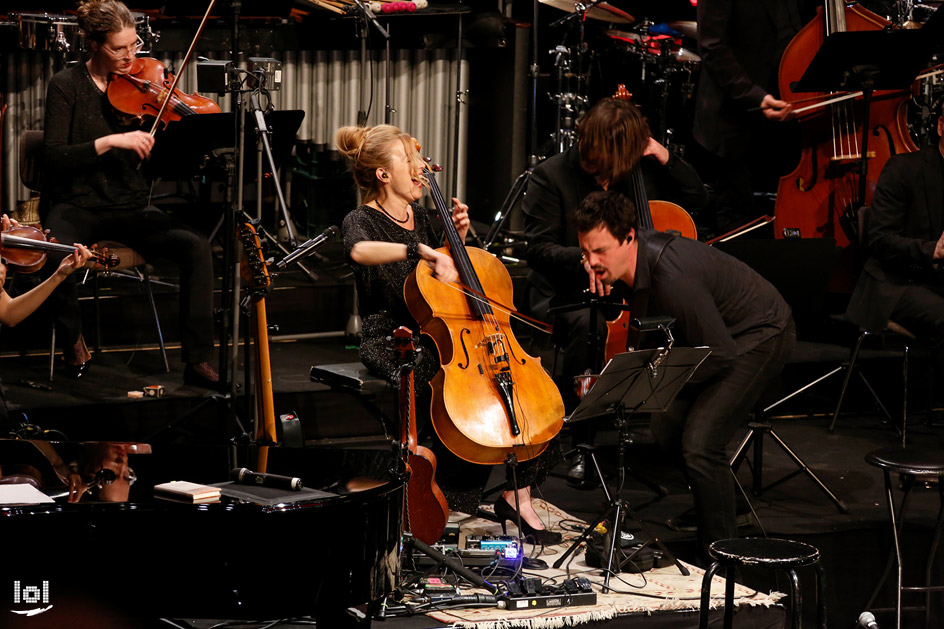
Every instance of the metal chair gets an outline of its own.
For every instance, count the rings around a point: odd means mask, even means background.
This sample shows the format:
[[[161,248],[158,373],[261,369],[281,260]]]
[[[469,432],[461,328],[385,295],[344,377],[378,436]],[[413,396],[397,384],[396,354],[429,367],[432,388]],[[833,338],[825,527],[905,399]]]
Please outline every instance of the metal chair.
[[[850,358],[844,366],[845,373],[839,397],[828,431],[834,432],[842,406],[845,400],[848,387],[864,344],[869,338],[877,338],[883,341],[901,343],[902,371],[902,405],[900,425],[896,423],[874,389],[860,371],[858,372],[888,423],[895,427],[900,437],[902,447],[906,445],[908,416],[909,370],[911,351],[917,340],[915,334],[896,321],[888,320],[881,332],[873,333],[861,327],[858,336],[850,351]],[[857,224],[860,243],[860,253],[864,259],[867,254],[867,239],[870,208],[864,205],[857,211]]]

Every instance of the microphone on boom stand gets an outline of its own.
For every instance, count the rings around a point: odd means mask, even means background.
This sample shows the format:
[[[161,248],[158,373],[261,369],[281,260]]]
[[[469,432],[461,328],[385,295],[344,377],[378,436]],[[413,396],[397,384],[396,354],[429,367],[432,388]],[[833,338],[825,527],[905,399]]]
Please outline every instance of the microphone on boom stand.
[[[280,271],[290,264],[294,262],[299,261],[313,254],[315,250],[329,240],[337,236],[339,231],[335,225],[327,228],[324,232],[300,245],[299,247],[287,255],[275,265]]]

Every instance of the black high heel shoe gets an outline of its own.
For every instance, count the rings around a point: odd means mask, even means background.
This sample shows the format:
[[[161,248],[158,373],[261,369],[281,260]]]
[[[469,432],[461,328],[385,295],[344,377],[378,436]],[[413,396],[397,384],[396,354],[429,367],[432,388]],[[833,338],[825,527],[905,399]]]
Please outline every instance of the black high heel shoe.
[[[535,544],[546,546],[558,544],[562,541],[562,534],[544,529],[535,529],[521,517],[520,522],[522,531],[525,537],[533,539]],[[503,534],[506,534],[506,521],[510,521],[517,526],[519,519],[517,511],[501,496],[494,504],[494,511],[496,516],[502,527]]]

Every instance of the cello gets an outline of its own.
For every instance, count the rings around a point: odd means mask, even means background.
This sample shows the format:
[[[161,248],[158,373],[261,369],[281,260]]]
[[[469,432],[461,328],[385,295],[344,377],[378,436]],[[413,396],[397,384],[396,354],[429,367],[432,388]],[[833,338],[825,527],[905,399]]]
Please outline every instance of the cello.
[[[775,234],[777,238],[798,237],[834,237],[838,246],[848,247],[856,223],[847,221],[850,211],[869,203],[879,176],[889,157],[898,153],[917,151],[918,147],[909,134],[907,124],[907,104],[910,94],[901,90],[874,91],[869,111],[867,173],[864,185],[860,180],[861,140],[865,113],[862,99],[849,99],[819,107],[803,107],[797,114],[803,135],[801,159],[795,169],[780,179],[775,205]],[[855,3],[847,5],[841,0],[826,0],[822,11],[796,34],[784,51],[779,70],[779,86],[782,100],[795,104],[819,98],[828,98],[830,94],[803,94],[794,91],[794,84],[801,78],[828,35],[835,32],[880,30],[891,27],[890,22]],[[859,198],[863,188],[865,198]]]
[[[436,279],[428,265],[420,264],[408,278],[403,288],[406,305],[423,332],[436,343],[442,366],[430,383],[432,390],[431,415],[433,426],[444,445],[460,458],[474,463],[492,465],[504,463],[512,453],[522,462],[540,455],[563,426],[564,408],[560,393],[539,360],[525,353],[511,331],[509,311],[491,304],[513,304],[511,277],[504,266],[495,256],[481,249],[467,248],[460,239],[442,194],[429,167],[423,167],[448,243],[448,249],[439,250],[452,257],[465,291]]]
[[[697,240],[697,231],[693,219],[682,207],[669,201],[657,200],[650,201],[647,195],[641,169],[637,165],[632,174],[633,199],[637,212],[638,227],[652,230],[677,233],[681,236]],[[604,348],[604,365],[617,354],[629,351],[629,324],[633,316],[629,310],[623,310],[615,320],[607,321],[607,336]],[[624,85],[620,83],[614,97],[630,101],[631,95]],[[581,396],[592,386],[593,378],[581,378],[584,382],[579,385]]]

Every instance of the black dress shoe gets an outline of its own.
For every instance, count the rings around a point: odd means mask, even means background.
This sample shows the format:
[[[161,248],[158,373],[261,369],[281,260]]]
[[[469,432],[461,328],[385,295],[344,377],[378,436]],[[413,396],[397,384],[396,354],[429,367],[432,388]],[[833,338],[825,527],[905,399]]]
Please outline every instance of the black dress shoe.
[[[577,486],[582,485],[586,478],[586,457],[582,452],[578,452],[574,457],[573,462],[569,468],[567,474],[567,482],[572,485]]]
[[[214,390],[218,390],[220,384],[219,375],[215,368],[208,362],[202,362],[200,363],[187,363],[184,372],[183,380],[185,384]]]
[[[520,519],[521,531],[525,538],[531,538],[536,545],[547,546],[558,544],[562,541],[562,534],[544,529],[535,529],[522,518]],[[510,521],[517,526],[519,519],[517,511],[501,496],[494,504],[494,508],[495,514],[502,527],[503,534],[506,534],[506,521]]]

